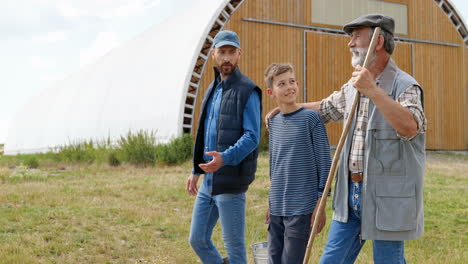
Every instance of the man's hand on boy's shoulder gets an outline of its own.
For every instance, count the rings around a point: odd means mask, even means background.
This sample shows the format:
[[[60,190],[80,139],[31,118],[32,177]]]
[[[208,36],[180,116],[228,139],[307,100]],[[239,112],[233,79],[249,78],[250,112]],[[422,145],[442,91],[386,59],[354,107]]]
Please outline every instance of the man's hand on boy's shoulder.
[[[200,168],[207,173],[211,173],[215,172],[221,168],[223,164],[223,160],[222,155],[220,152],[212,151],[210,152],[206,152],[207,157],[208,156],[212,156],[213,158],[214,159],[207,163],[199,164],[199,166]]]
[[[280,112],[279,107],[275,107],[275,108],[270,111],[270,112],[266,114],[264,122],[265,122],[266,129],[269,129],[269,122],[271,118],[272,118]]]
[[[267,113],[264,119],[265,125],[268,130],[269,128],[269,123],[272,118],[277,115],[280,111],[279,107],[276,107]],[[316,102],[300,103],[297,104],[300,105],[302,107],[313,110],[318,112],[320,109],[320,101]]]

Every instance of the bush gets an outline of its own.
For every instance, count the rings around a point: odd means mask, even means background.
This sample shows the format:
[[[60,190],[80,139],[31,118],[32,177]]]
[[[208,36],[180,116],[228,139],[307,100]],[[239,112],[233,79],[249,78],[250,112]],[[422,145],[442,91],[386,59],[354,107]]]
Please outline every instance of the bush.
[[[119,158],[116,150],[109,152],[108,159],[108,164],[111,166],[115,167],[120,166],[121,162]]]
[[[158,145],[157,150],[157,156],[159,160],[167,164],[178,164],[182,163],[186,161],[190,158],[192,154],[193,142],[191,134],[184,134],[183,136],[173,139],[167,144],[162,145]]]
[[[94,152],[95,158],[94,162],[97,164],[107,163],[110,165],[109,161],[109,157],[113,155],[116,159],[117,158],[115,145],[113,145],[111,140],[109,136],[106,140],[103,140],[96,143],[94,147],[95,147],[95,151]]]
[[[95,151],[94,144],[92,140],[90,140],[62,146],[58,148],[58,155],[62,161],[68,162],[87,163],[92,164],[95,159]]]
[[[141,130],[134,134],[130,130],[126,137],[121,136],[118,142],[118,145],[122,152],[122,157],[123,161],[127,162],[134,165],[139,166],[145,167],[149,165],[153,167],[156,163],[156,141],[155,132],[150,131],[150,132]]]
[[[35,169],[39,167],[39,162],[36,156],[32,156],[28,155],[24,161],[23,163],[24,165],[25,166],[30,169]]]
[[[185,134],[180,137],[172,139],[169,143],[157,145],[155,132],[141,130],[135,133],[130,132],[125,136],[121,136],[117,144],[113,144],[109,138],[105,140],[97,142],[93,142],[92,140],[74,143],[51,149],[48,153],[43,153],[12,156],[0,156],[0,166],[7,167],[15,167],[21,165],[28,168],[38,168],[40,164],[46,167],[51,164],[56,164],[61,162],[74,163],[100,164],[106,163],[112,166],[119,166],[125,162],[139,167],[155,166],[157,160],[169,165],[182,163],[186,161],[191,157],[193,143],[191,134]]]

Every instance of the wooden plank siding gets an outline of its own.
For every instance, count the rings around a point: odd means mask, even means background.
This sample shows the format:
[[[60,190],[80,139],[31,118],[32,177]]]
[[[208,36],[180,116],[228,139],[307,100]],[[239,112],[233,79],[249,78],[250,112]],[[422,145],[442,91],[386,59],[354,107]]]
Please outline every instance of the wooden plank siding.
[[[414,39],[444,42],[459,44],[463,45],[463,41],[448,17],[436,3],[432,0],[411,0],[408,7],[409,17],[409,37]]]
[[[243,17],[247,17],[266,20],[270,20],[288,23],[306,25],[311,23],[311,10],[312,0],[246,0],[234,15],[234,16],[239,18]]]
[[[339,88],[350,77],[352,70],[350,63],[351,55],[347,46],[349,39],[346,35],[337,35],[306,31],[306,54],[304,54],[304,28],[246,21],[242,18],[249,18],[302,25],[313,26],[311,15],[313,6],[312,0],[246,0],[233,15],[223,29],[235,30],[239,35],[243,51],[239,65],[242,71],[263,89],[263,116],[276,105],[265,93],[264,70],[272,62],[290,62],[295,66],[296,77],[300,84],[299,102],[303,102],[303,56],[306,55],[307,71],[306,75],[307,95],[306,101],[315,101],[323,98]],[[428,120],[427,149],[468,150],[468,49],[464,45],[463,41],[447,16],[433,0],[408,0],[408,35],[400,35],[406,38],[456,44],[461,46],[456,47],[416,42],[398,42],[393,57],[401,69],[413,75],[425,90],[425,109]],[[209,57],[199,88],[192,131],[195,133],[201,104],[206,88],[213,79],[212,61]],[[327,126],[331,145],[336,145],[341,133],[341,124],[331,124]],[[330,25],[319,25],[331,28],[338,28]]]
[[[467,103],[466,92],[467,86],[463,86],[464,79],[467,73],[460,70],[463,63],[463,48],[455,47],[440,46],[431,44],[423,44],[419,43],[415,45],[415,77],[424,89],[425,95],[425,113],[428,121],[427,144],[427,149],[445,149],[458,150],[467,149],[466,136],[468,132],[466,129],[467,115]]]
[[[323,34],[312,32],[307,32],[307,87],[308,85],[307,101],[318,101],[330,95],[333,91],[340,90],[340,88],[350,77],[353,70],[351,63],[351,54],[347,45],[349,41],[349,37],[342,35]],[[331,122],[326,125],[329,140],[331,145],[337,145],[341,135],[342,123]]]
[[[342,35],[338,35],[309,32],[307,34],[307,84],[308,88],[307,92],[307,101],[318,101],[328,96],[334,91],[340,90],[341,86],[348,81],[353,71],[351,64],[351,54],[347,45],[350,39],[346,36]],[[393,56],[394,59],[401,69],[411,74],[411,44],[403,43],[398,43]],[[331,145],[337,145],[341,135],[342,123],[330,122],[326,127]]]
[[[463,48],[464,58],[464,67],[462,73],[464,77],[464,84],[461,88],[463,92],[462,92],[461,96],[463,96],[464,100],[464,104],[460,107],[462,112],[464,112],[464,117],[461,122],[464,123],[464,141],[461,149],[468,150],[468,47],[464,47],[466,48]]]

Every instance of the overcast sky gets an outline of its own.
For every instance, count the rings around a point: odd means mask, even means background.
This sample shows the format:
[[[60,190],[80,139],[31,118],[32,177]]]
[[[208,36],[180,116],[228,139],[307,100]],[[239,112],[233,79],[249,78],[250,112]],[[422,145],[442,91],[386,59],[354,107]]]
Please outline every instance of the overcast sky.
[[[5,142],[9,122],[20,108],[32,97],[58,80],[62,80],[72,73],[77,72],[80,68],[102,56],[112,49],[172,15],[179,9],[188,7],[194,0],[0,0],[1,5],[0,14],[0,127],[0,143]],[[466,22],[468,18],[468,0],[452,0]]]

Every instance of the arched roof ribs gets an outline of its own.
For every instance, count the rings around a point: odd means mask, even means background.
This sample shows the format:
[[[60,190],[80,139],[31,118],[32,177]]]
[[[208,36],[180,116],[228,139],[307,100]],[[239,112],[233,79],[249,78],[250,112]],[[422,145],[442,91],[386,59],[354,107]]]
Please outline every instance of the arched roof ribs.
[[[468,46],[468,31],[465,23],[455,7],[449,0],[434,0],[449,18],[459,33],[462,38],[464,42],[465,46]]]
[[[199,86],[207,63],[209,54],[216,35],[224,26],[228,21],[233,12],[235,12],[244,0],[231,0],[221,11],[214,23],[205,39],[195,64],[187,90],[187,94],[185,102],[183,126],[183,133],[191,133],[193,128],[196,100],[198,97]]]

